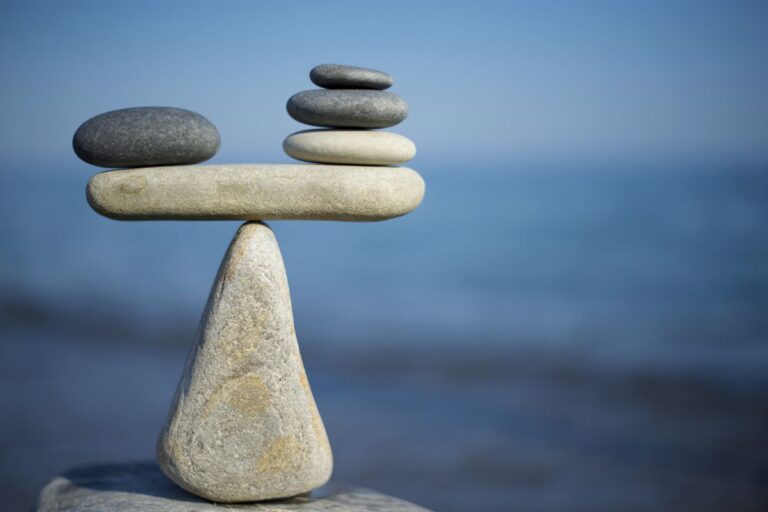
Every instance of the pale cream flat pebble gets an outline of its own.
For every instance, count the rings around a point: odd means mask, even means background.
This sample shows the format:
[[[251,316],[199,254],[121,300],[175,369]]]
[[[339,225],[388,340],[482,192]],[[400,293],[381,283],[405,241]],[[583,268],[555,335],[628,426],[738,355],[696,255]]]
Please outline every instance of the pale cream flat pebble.
[[[218,502],[242,502],[290,497],[309,491],[327,482],[332,472],[332,454],[325,430],[312,395],[297,344],[288,284],[280,251],[272,231],[264,223],[250,222],[239,229],[221,265],[202,318],[195,344],[187,362],[168,420],[157,445],[157,456],[160,467],[169,478],[193,494]]]
[[[109,171],[93,175],[87,187],[88,203],[99,213],[110,218],[128,220],[285,220],[289,219],[359,221],[376,221],[401,216],[415,209],[423,199],[425,187],[423,179],[412,169],[369,166],[293,164],[230,164],[222,165],[152,167]]]
[[[321,130],[301,131],[290,135],[283,141],[283,150],[290,156],[299,160],[324,163],[370,165],[393,165],[403,163],[412,159],[416,153],[416,148],[413,142],[406,137],[398,134],[384,131],[333,129]]]

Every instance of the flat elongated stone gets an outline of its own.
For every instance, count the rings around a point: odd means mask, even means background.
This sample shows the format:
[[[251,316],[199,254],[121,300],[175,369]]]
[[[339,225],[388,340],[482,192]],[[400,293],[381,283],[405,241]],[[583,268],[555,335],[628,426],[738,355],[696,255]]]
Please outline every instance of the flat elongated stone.
[[[111,218],[129,220],[206,220],[221,219],[266,220],[288,219],[366,221],[381,220],[406,214],[419,206],[424,194],[424,182],[416,172],[406,168],[395,168],[298,164],[234,164],[229,165],[153,167],[102,172],[92,177],[87,188],[87,200],[97,212]]]
[[[288,99],[287,110],[290,116],[297,121],[310,125],[327,127],[368,128],[384,128],[396,125],[404,120],[408,114],[408,105],[401,97],[391,92],[357,89],[345,89],[331,90],[318,89],[299,92]]]
[[[326,129],[301,131],[288,136],[283,143],[284,151],[290,156],[297,159],[312,162],[367,165],[392,165],[406,162],[415,156],[416,148],[412,141],[405,137],[394,133],[381,131],[359,130]]]
[[[189,492],[217,502],[241,502],[290,497],[307,492],[324,484],[330,477],[332,466],[331,449],[309,386],[297,344],[287,280],[281,255],[273,233],[265,224],[253,222],[241,226],[222,263],[205,310],[193,350],[190,355],[165,427],[158,442],[157,455],[160,467],[167,476]]]
[[[98,115],[84,122],[74,134],[73,147],[77,155],[87,163],[104,167],[131,167],[191,164],[202,162],[214,156],[220,145],[220,138],[215,126],[202,115],[183,109],[168,107],[137,107],[112,111]]]
[[[315,67],[310,71],[310,78],[313,83],[321,87],[332,89],[343,88],[349,88],[353,89],[360,88],[383,90],[391,87],[394,83],[392,76],[384,72],[368,68],[333,64],[323,64]]]
[[[352,512],[356,511],[401,512],[428,512],[427,509],[366,489],[332,483],[311,493],[294,498],[266,503],[243,504],[224,506],[208,502],[184,491],[165,477],[153,462],[86,466],[68,471],[50,481],[41,492],[37,512],[219,512],[227,510],[262,512]]]

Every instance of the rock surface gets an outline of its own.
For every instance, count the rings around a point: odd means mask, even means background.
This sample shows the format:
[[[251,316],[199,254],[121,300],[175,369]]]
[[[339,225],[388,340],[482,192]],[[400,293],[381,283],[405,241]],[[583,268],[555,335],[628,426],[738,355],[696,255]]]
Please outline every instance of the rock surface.
[[[82,124],[74,134],[73,145],[76,154],[87,163],[104,167],[133,167],[163,165],[195,164],[209,159],[216,154],[220,146],[220,138],[215,126],[202,115],[183,109],[168,107],[137,107],[112,111],[95,116]]]
[[[238,164],[199,166],[155,167],[109,171],[97,174],[88,182],[87,195],[90,205],[98,212],[110,218],[130,220],[165,219],[210,220],[219,219],[261,220],[282,219],[365,221],[381,220],[406,214],[419,206],[424,194],[424,181],[417,173],[407,168],[395,168],[298,164]]]
[[[392,165],[406,162],[414,157],[416,153],[416,148],[412,141],[401,135],[389,132],[364,130],[324,130],[320,129],[297,132],[287,137],[283,143],[283,150],[290,156],[297,159],[312,162],[367,165]]]
[[[89,466],[74,469],[54,478],[41,492],[37,512],[220,512],[224,510],[233,510],[271,512],[285,511],[302,512],[348,512],[359,511],[428,512],[427,509],[373,491],[336,484],[331,484],[305,495],[281,501],[223,506],[207,502],[184,491],[166,478],[153,462]]]
[[[217,502],[241,502],[290,497],[307,492],[326,483],[332,472],[331,449],[308,383],[296,340],[288,284],[280,251],[272,231],[265,224],[253,222],[242,225],[231,244],[217,275],[190,355],[165,427],[157,444],[158,463],[166,475],[189,492]]]
[[[321,87],[332,89],[341,88],[349,88],[353,89],[360,88],[382,90],[389,88],[394,84],[393,77],[385,72],[362,67],[331,64],[322,64],[313,68],[310,73],[310,78],[313,83]]]
[[[331,90],[318,89],[299,92],[288,99],[287,108],[289,115],[297,121],[310,125],[326,127],[369,128],[384,128],[396,125],[404,120],[408,114],[408,106],[404,99],[392,92],[357,89],[345,89]]]

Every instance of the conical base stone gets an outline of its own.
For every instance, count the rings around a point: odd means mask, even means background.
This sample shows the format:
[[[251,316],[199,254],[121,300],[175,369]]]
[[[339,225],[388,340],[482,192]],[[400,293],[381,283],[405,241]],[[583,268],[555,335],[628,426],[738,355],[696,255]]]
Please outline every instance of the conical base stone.
[[[296,340],[288,284],[280,251],[272,231],[265,224],[254,222],[242,225],[230,246],[219,271],[204,313],[194,348],[190,356],[165,428],[158,443],[157,456],[162,471],[181,487],[199,496],[218,502],[239,502],[283,498],[305,493],[325,483],[332,472],[332,456],[326,433],[309,386]]]

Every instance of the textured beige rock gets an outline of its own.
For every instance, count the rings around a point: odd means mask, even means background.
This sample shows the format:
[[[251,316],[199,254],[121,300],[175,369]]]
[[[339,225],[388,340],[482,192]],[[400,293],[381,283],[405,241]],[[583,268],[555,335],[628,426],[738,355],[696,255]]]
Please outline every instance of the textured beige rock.
[[[266,220],[289,219],[362,221],[382,220],[403,215],[415,209],[424,196],[424,181],[416,172],[406,168],[392,168],[334,165],[284,164],[232,164],[224,165],[151,167],[102,172],[92,177],[87,188],[87,199],[96,212],[111,218],[130,220],[208,220],[221,219]]]
[[[164,473],[183,488],[197,495],[219,502],[240,502],[288,497],[309,491],[329,480],[332,468],[331,449],[308,383],[296,340],[288,286],[281,254],[271,229],[260,223],[246,223],[238,231],[220,268],[204,313],[194,348],[187,363],[167,424],[160,437],[157,449],[158,462]]]
[[[328,129],[326,130],[308,130],[295,133],[287,137],[283,143],[283,150],[290,156],[299,160],[314,162],[344,164],[373,165],[391,165],[403,163],[412,159],[416,153],[416,148],[412,141],[401,135],[384,131]]]

